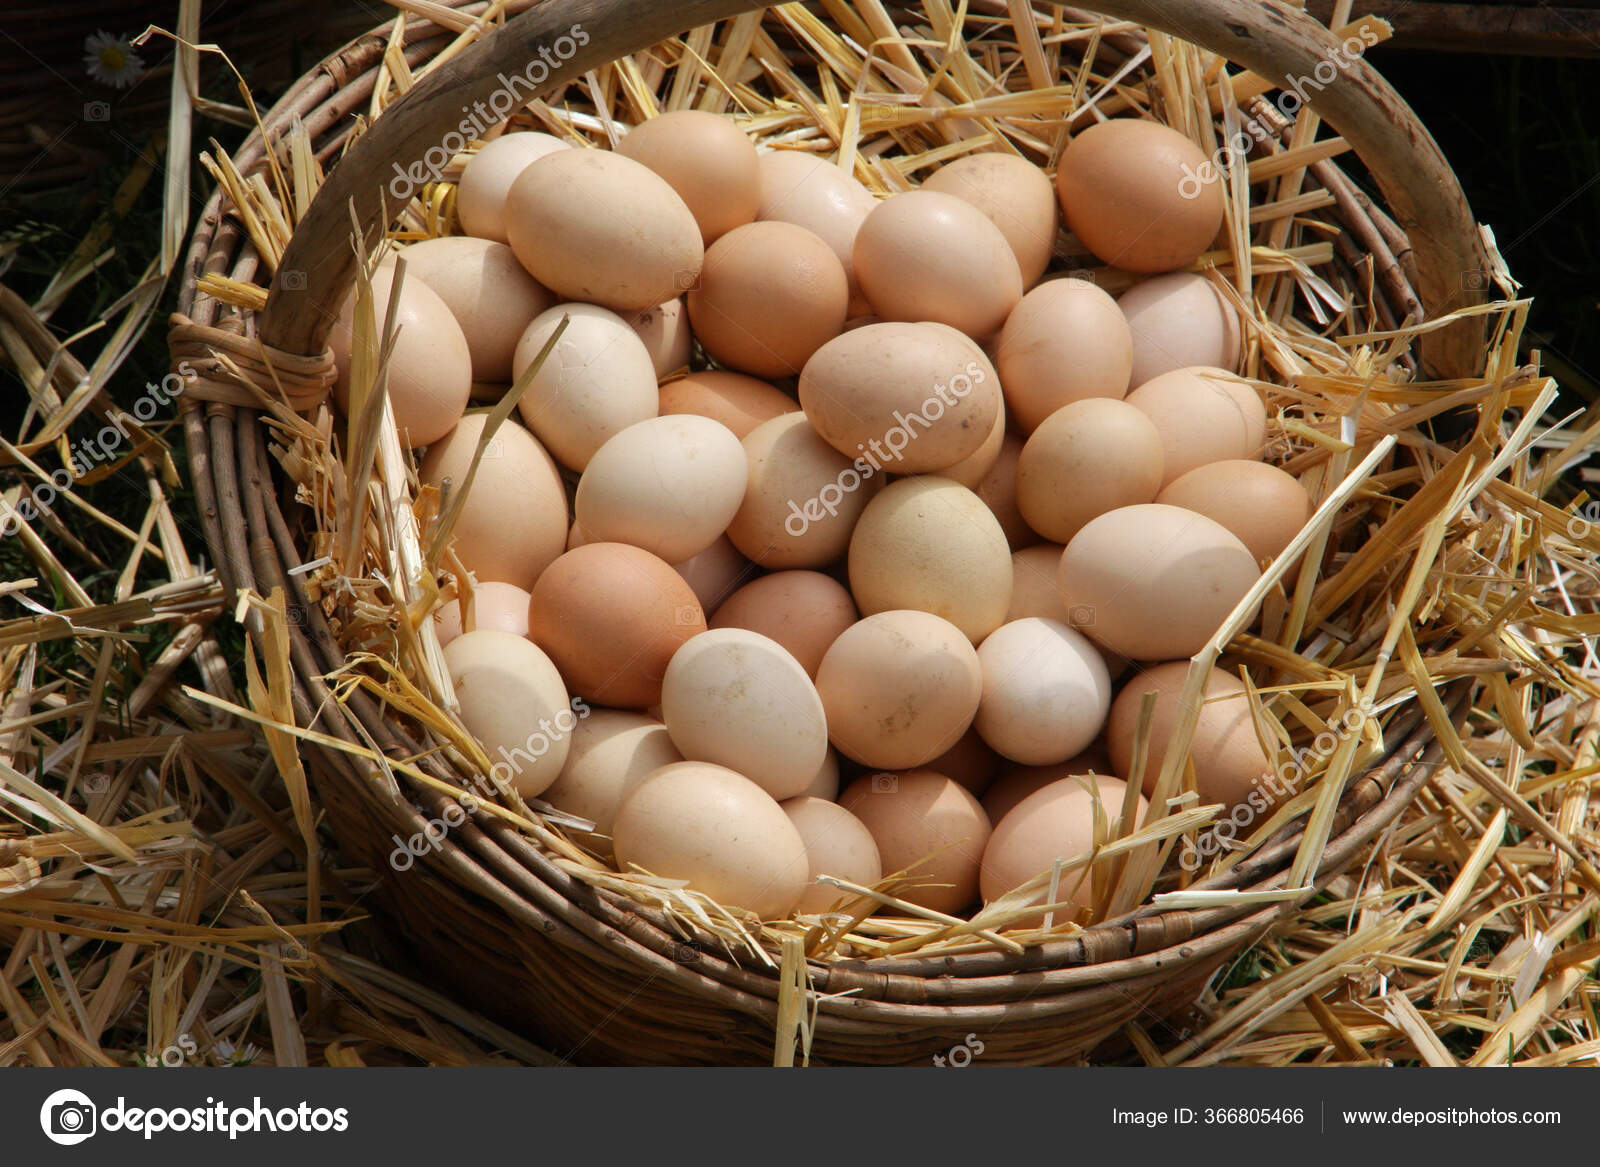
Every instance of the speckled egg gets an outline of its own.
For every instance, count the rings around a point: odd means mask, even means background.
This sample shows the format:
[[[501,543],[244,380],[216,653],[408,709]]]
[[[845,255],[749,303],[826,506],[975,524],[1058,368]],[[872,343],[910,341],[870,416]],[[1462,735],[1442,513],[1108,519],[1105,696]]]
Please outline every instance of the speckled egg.
[[[865,508],[852,536],[848,561],[851,591],[861,612],[868,615],[899,609],[915,609],[932,613],[952,622],[976,644],[1000,625],[1009,606],[1012,587],[1010,549],[999,523],[975,493],[949,480],[933,476],[902,479],[888,486]]]

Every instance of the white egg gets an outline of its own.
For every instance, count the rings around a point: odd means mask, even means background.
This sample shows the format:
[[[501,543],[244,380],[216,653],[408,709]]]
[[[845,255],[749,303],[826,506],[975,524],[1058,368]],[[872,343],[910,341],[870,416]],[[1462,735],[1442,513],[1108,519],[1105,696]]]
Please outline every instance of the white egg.
[[[555,782],[566,762],[576,721],[563,680],[548,656],[528,639],[500,630],[476,630],[457,637],[444,649],[444,660],[459,702],[461,722],[479,740],[490,760],[490,778],[503,787],[514,787],[524,798],[539,796]]]
[[[779,800],[808,790],[824,763],[828,745],[826,718],[820,697],[803,667],[785,648],[766,637],[743,629],[727,628],[703,632],[684,643],[673,656],[662,681],[662,716],[675,745],[687,759],[715,763],[742,773]]]
[[[982,675],[982,695],[974,724],[983,741],[1004,757],[1027,766],[1060,763],[1084,750],[1100,732],[1110,709],[1111,685],[1108,669],[1099,652],[1087,638],[1060,621],[1029,617],[1000,626],[977,649]]]
[[[565,302],[536,317],[519,340],[513,363],[513,380],[519,380],[546,345],[565,316],[570,318],[567,328],[517,403],[522,418],[555,458],[568,469],[581,470],[604,442],[630,425],[658,415],[659,399],[653,363],[642,339],[622,317],[607,309],[587,304]]]
[[[575,518],[588,541],[626,543],[644,549],[674,564],[702,553],[722,535],[743,502],[748,474],[743,445],[730,429],[715,420],[693,415],[670,415],[642,420],[607,439],[588,461],[576,489]]]

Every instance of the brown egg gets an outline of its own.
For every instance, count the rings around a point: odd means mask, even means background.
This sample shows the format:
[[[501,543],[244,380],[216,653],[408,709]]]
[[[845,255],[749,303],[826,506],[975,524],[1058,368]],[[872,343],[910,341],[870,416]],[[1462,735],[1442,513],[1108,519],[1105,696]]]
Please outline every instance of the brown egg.
[[[900,899],[946,914],[960,912],[971,904],[978,892],[979,865],[990,835],[990,822],[975,797],[956,782],[933,771],[924,769],[898,774],[877,774],[861,777],[842,792],[839,804],[861,821],[875,839],[885,874],[906,871],[917,885],[899,893]]]
[[[612,853],[610,837],[618,809],[629,793],[655,770],[682,760],[663,723],[642,713],[595,707],[580,718],[571,735],[569,752],[564,768],[554,784],[543,793],[543,799],[558,810],[595,822],[595,836],[583,841],[608,860]]]
[[[876,843],[864,824],[843,807],[820,798],[800,796],[783,801],[780,805],[800,834],[806,846],[810,881],[797,906],[801,913],[824,913],[841,901],[855,898],[848,893],[816,882],[818,876],[827,875],[870,888],[881,879],[883,873]]]
[[[401,441],[414,448],[429,445],[449,432],[461,418],[470,397],[472,361],[466,338],[445,301],[424,282],[407,274],[393,315],[399,330],[387,367],[387,388],[395,425]],[[349,416],[351,409],[349,381],[356,293],[353,288],[346,298],[328,339],[338,375],[333,391],[337,406]],[[381,264],[371,277],[375,326],[371,336],[378,347],[388,316],[395,269],[392,264]]]
[[[452,532],[457,555],[480,583],[499,582],[530,590],[543,571],[563,550],[567,533],[567,497],[557,466],[537,440],[514,420],[504,421],[488,444]],[[464,487],[488,412],[468,413],[448,435],[431,445],[421,464],[418,478],[427,485],[457,491]]]
[[[1013,575],[1012,599],[1006,615],[1006,623],[1029,616],[1068,622],[1068,614],[1058,586],[1059,563],[1064,546],[1051,543],[1041,543],[1012,553]]]
[[[878,205],[863,222],[855,241],[854,264],[863,292],[876,314],[890,321],[939,321],[973,337],[986,337],[998,331],[1023,294],[1023,280],[1017,260],[1004,234],[980,209],[954,196],[929,189],[898,193]]]
[[[518,340],[531,321],[554,304],[554,296],[527,273],[507,244],[466,237],[425,239],[404,249],[408,277],[422,280],[443,300],[462,329],[470,353],[473,381],[500,384],[511,382],[513,357]]]
[[[1073,624],[1114,652],[1139,660],[1169,660],[1198,653],[1261,575],[1248,548],[1223,527],[1200,514],[1152,503],[1110,511],[1087,523],[1064,549],[1059,567],[1059,586]]]
[[[1163,450],[1163,489],[1188,471],[1211,462],[1259,458],[1266,441],[1266,409],[1255,388],[1218,369],[1180,369],[1153,379],[1131,393],[1126,402],[1144,412],[1160,431]]]
[[[643,164],[667,181],[693,213],[707,246],[734,228],[753,221],[760,206],[761,193],[758,155],[746,135],[731,119],[705,111],[679,110],[658,115],[631,130],[616,146],[616,152]]]
[[[1054,543],[1066,544],[1089,520],[1117,508],[1153,501],[1163,482],[1162,434],[1144,413],[1126,402],[1110,398],[1089,398],[1066,405],[1045,419],[1026,442],[1017,466],[1017,505],[1029,527]]]
[[[746,909],[764,920],[781,919],[793,911],[810,880],[804,839],[778,804],[754,783],[731,770],[710,763],[682,762],[663,767],[645,778],[624,800],[614,823],[615,854],[622,871],[636,867],[662,877],[687,880],[690,887],[726,907]]]
[[[824,567],[844,555],[861,512],[882,484],[882,475],[863,472],[830,446],[812,428],[803,413],[788,413],[756,426],[743,440],[748,466],[748,484],[742,505],[727,529],[727,536],[746,557],[768,569]]]
[[[981,674],[976,651],[958,628],[937,616],[918,611],[894,611],[866,617],[841,634],[825,654],[815,682],[824,704],[831,741],[845,756],[866,765],[893,771],[922,766],[951,748],[971,724],[981,698]]]
[[[709,248],[699,283],[687,295],[692,332],[715,361],[758,377],[778,378],[796,375],[813,353],[843,330],[848,304],[848,281],[833,251],[820,238],[793,224],[769,221],[750,223],[729,232]]]
[[[504,134],[481,147],[466,163],[457,187],[456,212],[466,234],[506,244],[505,204],[512,183],[529,164],[552,152],[569,149],[570,144],[548,134],[537,132],[514,132]]]
[[[1043,274],[1050,260],[1059,228],[1057,200],[1050,180],[1043,170],[1014,154],[992,152],[966,155],[941,167],[922,184],[922,188],[952,195],[980,209],[1000,230],[1017,258],[1025,288],[1034,284]]]
[[[818,350],[801,373],[798,390],[800,403],[815,430],[844,456],[893,473],[916,474],[940,471],[969,457],[987,442],[1002,406],[998,376],[979,350],[952,332],[925,324],[888,322],[868,325],[841,335]]]
[[[1202,804],[1221,803],[1229,807],[1244,801],[1257,788],[1270,803],[1276,784],[1269,781],[1270,764],[1258,738],[1244,686],[1238,678],[1213,667],[1205,681],[1201,708],[1189,751]],[[1108,721],[1107,736],[1113,768],[1118,775],[1131,780],[1134,738],[1144,694],[1153,691],[1157,698],[1149,736],[1149,757],[1142,776],[1145,794],[1153,793],[1179,713],[1179,702],[1190,665],[1185,659],[1156,665],[1137,671],[1116,696]]]
[[[837,637],[858,620],[857,611],[849,592],[833,578],[814,571],[793,570],[776,572],[746,584],[731,595],[716,609],[709,628],[740,628],[758,633],[779,643],[795,657],[814,681],[823,656]]]
[[[1224,460],[1197,467],[1176,479],[1161,491],[1156,501],[1201,513],[1225,527],[1244,543],[1259,562],[1271,561],[1292,541],[1310,517],[1313,503],[1300,481],[1275,466],[1252,460]]]
[[[982,804],[992,823],[1001,823],[1010,810],[1036,791],[1070,776],[1095,774],[1109,776],[1115,774],[1107,748],[1102,737],[1075,757],[1057,765],[1041,766],[1009,765],[982,796]]]
[[[1206,249],[1222,223],[1224,206],[1221,183],[1200,181],[1196,176],[1209,165],[1201,149],[1178,131],[1154,121],[1122,118],[1101,122],[1077,134],[1063,153],[1058,165],[1057,189],[1066,225],[1103,262],[1133,272],[1164,272],[1188,265]]]
[[[756,569],[723,534],[703,551],[689,559],[672,564],[673,568],[691,587],[705,612],[712,612],[746,580],[756,573]]]
[[[680,298],[667,301],[660,305],[627,314],[624,318],[643,343],[651,358],[657,381],[688,366],[692,356],[692,338],[685,301]]]
[[[1177,369],[1202,366],[1234,370],[1240,358],[1240,324],[1237,314],[1207,277],[1181,272],[1146,279],[1124,292],[1117,302],[1132,341],[1129,387],[1135,389],[1158,376]]]
[[[528,630],[528,608],[530,597],[528,591],[509,583],[486,581],[475,586],[463,620],[460,600],[451,600],[434,613],[440,645],[445,645],[465,631],[489,629],[526,637]]]
[[[998,367],[1008,408],[1018,427],[1028,433],[1063,405],[1087,398],[1122,398],[1128,389],[1133,349],[1128,327],[1115,301],[1097,286],[1079,279],[1051,279],[1028,293],[1008,318],[998,343]]]
[[[1052,900],[1048,883],[1027,902],[1040,904],[1069,902],[1082,911],[1094,906],[1094,875],[1086,865],[1067,866],[1072,860],[1087,856],[1096,846],[1119,836],[1128,786],[1116,778],[1097,776],[1072,776],[1046,786],[1025,798],[997,823],[983,856],[981,886],[984,902],[991,902],[1052,870],[1057,859],[1064,861],[1056,896]],[[1143,797],[1138,798],[1135,826],[1148,809]],[[1071,913],[1057,911],[1054,922],[1064,922]],[[1025,919],[1016,923],[1026,927],[1037,921]]]
[[[974,492],[946,479],[933,476],[901,479],[882,490],[865,508],[851,538],[848,561],[851,592],[864,615],[911,608],[932,613],[952,622],[976,644],[1000,625],[1011,601],[1011,565],[1009,545],[997,520]]]
[[[949,750],[927,763],[926,768],[948,777],[976,796],[981,796],[994,778],[1001,761],[1000,757],[987,746],[974,728],[970,728]]]
[[[506,200],[507,239],[528,272],[562,299],[603,306],[619,313],[651,308],[677,296],[699,276],[705,255],[699,227],[691,211],[668,183],[642,164],[615,153],[594,149],[570,149],[546,155],[528,166],[513,183]]]
[[[837,752],[830,746],[824,761],[817,773],[801,796],[816,798],[830,802],[836,800],[840,787],[840,768]]]
[[[762,196],[758,219],[788,222],[811,231],[832,249],[846,273],[854,316],[867,309],[854,272],[853,248],[860,225],[878,202],[858,180],[835,165],[815,155],[789,150],[775,150],[759,155]]]
[[[994,515],[1005,534],[1010,547],[1015,550],[1041,542],[1041,537],[1027,525],[1020,512],[1017,499],[1017,469],[1025,442],[1022,437],[1012,434],[1006,436],[994,465],[974,491]]]
[[[997,414],[989,435],[981,446],[969,456],[950,466],[935,472],[938,476],[951,480],[969,489],[975,490],[994,467],[1002,451],[1007,431],[1007,417],[1002,407]]]
[[[760,423],[800,409],[797,401],[767,382],[738,373],[706,369],[663,384],[659,390],[661,414],[696,414],[720,422],[742,440]]]
[[[592,543],[562,554],[539,578],[532,590],[529,624],[531,638],[551,656],[571,689],[600,705],[640,710],[659,703],[665,668],[679,645],[706,629],[702,609],[688,584],[667,563],[639,548],[613,543]]]

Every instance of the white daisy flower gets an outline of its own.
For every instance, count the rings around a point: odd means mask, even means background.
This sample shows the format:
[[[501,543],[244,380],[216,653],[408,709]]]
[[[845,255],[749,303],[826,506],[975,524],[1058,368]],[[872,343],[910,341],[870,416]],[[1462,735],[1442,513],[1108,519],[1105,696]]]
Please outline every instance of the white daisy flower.
[[[127,38],[113,35],[104,31],[98,31],[85,38],[85,65],[89,76],[100,83],[117,88],[124,88],[135,83],[145,72],[144,63]]]
[[[253,1043],[246,1043],[242,1048],[236,1047],[228,1040],[220,1039],[213,1048],[212,1054],[217,1066],[249,1066],[261,1052]]]

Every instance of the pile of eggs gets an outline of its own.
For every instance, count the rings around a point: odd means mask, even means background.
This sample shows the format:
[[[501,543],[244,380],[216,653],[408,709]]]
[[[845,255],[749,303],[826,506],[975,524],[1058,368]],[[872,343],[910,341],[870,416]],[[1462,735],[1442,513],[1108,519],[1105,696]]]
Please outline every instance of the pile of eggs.
[[[866,887],[905,871],[903,901],[937,913],[965,913],[1084,853],[1122,822],[1141,698],[1157,694],[1139,815],[1160,769],[1188,664],[1307,520],[1312,504],[1298,480],[1264,461],[1268,415],[1258,390],[1240,378],[1241,320],[1196,259],[1224,245],[1221,188],[1182,193],[1205,159],[1180,133],[1148,120],[1112,119],[1075,135],[1052,177],[1015,153],[968,153],[886,199],[814,154],[756,148],[731,117],[677,111],[652,118],[605,151],[534,132],[504,132],[466,161],[455,204],[464,234],[409,244],[388,386],[396,428],[420,457],[420,484],[445,491],[464,482],[487,417],[468,403],[504,394],[567,325],[486,452],[453,533],[461,596],[434,614],[464,724],[518,792],[592,825],[575,837],[616,868],[666,878],[767,920],[830,910],[851,897],[819,875]],[[1202,803],[1260,806],[1266,761],[1239,678],[1215,669],[1192,745],[1192,778]],[[1059,257],[1086,251],[1134,281],[1121,297],[1049,269]],[[1093,899],[1081,872],[1061,879],[1060,898],[1088,910]],[[373,279],[379,320],[391,310],[392,266]],[[351,312],[347,304],[334,347],[346,368]]]

